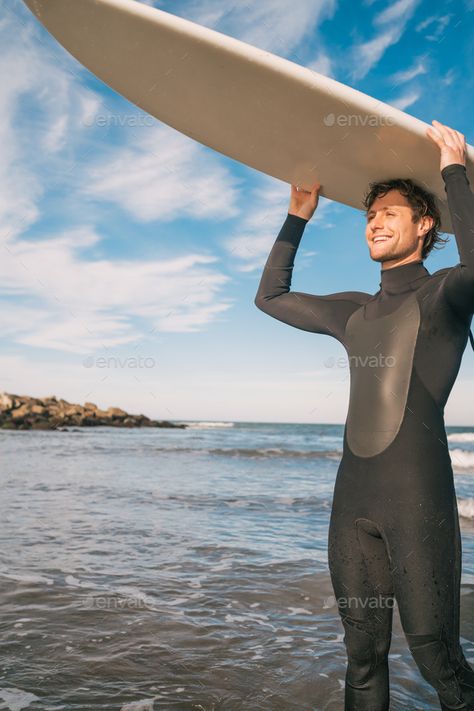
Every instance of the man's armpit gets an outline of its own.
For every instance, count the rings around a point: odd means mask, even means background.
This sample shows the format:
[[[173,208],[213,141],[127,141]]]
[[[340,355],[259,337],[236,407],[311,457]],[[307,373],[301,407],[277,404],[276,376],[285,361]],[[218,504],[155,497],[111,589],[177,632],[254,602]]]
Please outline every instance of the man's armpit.
[[[442,290],[445,300],[456,316],[462,319],[469,319],[474,313],[474,276],[470,269],[462,264],[459,264],[449,270],[443,282]]]

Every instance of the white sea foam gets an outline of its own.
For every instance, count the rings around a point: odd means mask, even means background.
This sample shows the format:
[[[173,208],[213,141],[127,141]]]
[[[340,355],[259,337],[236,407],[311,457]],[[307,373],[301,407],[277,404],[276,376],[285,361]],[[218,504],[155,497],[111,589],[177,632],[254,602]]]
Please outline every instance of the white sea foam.
[[[474,520],[474,498],[458,498],[457,502],[458,506],[458,510],[459,516],[469,519]]]
[[[21,574],[8,573],[0,570],[0,576],[9,579],[15,580],[22,583],[44,583],[48,585],[54,585],[54,580],[45,576],[38,574],[31,573]]]
[[[185,424],[189,428],[207,428],[228,427],[234,427],[235,423],[231,422],[209,421],[190,421],[188,422],[183,422],[180,424]]]
[[[155,696],[151,699],[142,700],[130,702],[127,703],[122,706],[120,711],[154,711],[154,706],[153,704],[155,699],[160,698],[159,694],[158,696]]]
[[[41,698],[29,692],[24,691],[20,689],[12,687],[13,688],[6,688],[0,689],[0,698],[6,704],[1,706],[10,711],[20,711],[26,708],[35,701]]]
[[[471,470],[474,474],[474,451],[469,451],[461,449],[456,448],[449,451],[450,455],[452,464],[454,469],[463,470]]]
[[[447,441],[464,442],[474,442],[474,432],[460,432],[456,433],[451,433],[447,435]]]

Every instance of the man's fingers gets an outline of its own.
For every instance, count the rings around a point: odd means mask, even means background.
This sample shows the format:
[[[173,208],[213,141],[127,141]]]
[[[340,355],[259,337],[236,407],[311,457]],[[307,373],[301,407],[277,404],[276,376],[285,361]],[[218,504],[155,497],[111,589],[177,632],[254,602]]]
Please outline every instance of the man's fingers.
[[[446,146],[452,149],[461,148],[462,144],[455,130],[443,125],[436,121],[432,121],[438,125],[435,127],[430,127],[430,134],[429,134],[441,149]]]
[[[435,124],[434,129],[440,136],[443,141],[449,145],[448,141],[450,137],[452,137],[451,129],[448,127],[433,119],[432,123]]]
[[[291,188],[292,192],[296,192],[306,194],[310,194],[314,192],[319,190],[321,188],[321,184],[317,182],[318,183],[314,183],[311,187],[310,190],[306,190],[300,186],[298,185],[291,184]]]
[[[427,129],[427,134],[438,146],[442,146],[444,142],[441,136],[431,127]]]
[[[463,134],[456,130],[433,119],[432,123],[437,125],[434,128],[442,137],[448,145],[450,145],[449,140],[450,138],[457,145],[464,146],[465,142],[465,138]]]

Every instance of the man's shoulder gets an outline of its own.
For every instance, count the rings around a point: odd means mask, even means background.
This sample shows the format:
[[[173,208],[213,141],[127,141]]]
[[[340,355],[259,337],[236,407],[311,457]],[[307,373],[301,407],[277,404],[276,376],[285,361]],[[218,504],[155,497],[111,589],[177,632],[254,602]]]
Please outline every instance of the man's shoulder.
[[[446,267],[438,270],[429,275],[431,279],[439,279],[447,276],[450,272],[459,268],[459,265],[454,265],[456,266]]]
[[[449,285],[455,283],[460,275],[460,272],[463,268],[461,264],[455,264],[457,265],[442,268],[432,273],[426,281],[427,287],[429,289],[434,290],[442,294],[445,292]]]

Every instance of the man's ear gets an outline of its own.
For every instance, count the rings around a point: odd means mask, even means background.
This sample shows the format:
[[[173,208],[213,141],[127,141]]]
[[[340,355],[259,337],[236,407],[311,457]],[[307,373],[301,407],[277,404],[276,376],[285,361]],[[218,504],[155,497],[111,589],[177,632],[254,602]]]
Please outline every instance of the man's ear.
[[[434,224],[434,220],[432,217],[428,216],[424,216],[422,219],[422,223],[423,235],[421,236],[425,237],[427,233],[431,230]]]

